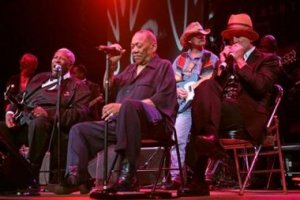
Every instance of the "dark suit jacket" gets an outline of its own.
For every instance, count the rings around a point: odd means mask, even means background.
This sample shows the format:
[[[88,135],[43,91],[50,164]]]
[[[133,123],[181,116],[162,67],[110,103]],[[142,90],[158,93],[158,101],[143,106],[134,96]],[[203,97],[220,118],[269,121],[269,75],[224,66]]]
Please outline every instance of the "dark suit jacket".
[[[67,130],[74,124],[80,121],[86,120],[89,114],[89,110],[88,105],[90,97],[90,91],[87,86],[83,83],[71,78],[67,78],[69,79],[62,80],[61,89],[61,102],[60,106],[61,116],[61,126],[63,130]],[[30,112],[35,106],[40,106],[47,110],[48,114],[49,120],[53,121],[55,117],[56,109],[56,99],[46,105],[37,105],[35,97],[35,94],[41,90],[41,85],[47,81],[50,77],[51,73],[46,72],[35,75],[27,86],[25,90],[24,103],[24,110],[22,111],[22,115],[20,119],[20,124],[29,123],[31,116]],[[14,106],[10,106],[10,110],[14,110]]]
[[[92,81],[87,80],[83,82],[87,85],[91,92],[90,100],[89,102],[89,106],[91,113],[91,120],[100,120],[101,118],[102,109],[104,101],[100,86]]]
[[[237,74],[239,78],[241,87],[241,92],[238,98],[238,103],[240,107],[242,113],[244,117],[245,127],[248,132],[253,138],[257,142],[261,142],[263,138],[265,131],[265,126],[267,121],[270,114],[270,101],[271,93],[272,89],[278,78],[280,71],[280,66],[279,62],[278,57],[273,54],[266,54],[261,52],[255,49],[247,60],[247,65],[241,69],[237,70]]]

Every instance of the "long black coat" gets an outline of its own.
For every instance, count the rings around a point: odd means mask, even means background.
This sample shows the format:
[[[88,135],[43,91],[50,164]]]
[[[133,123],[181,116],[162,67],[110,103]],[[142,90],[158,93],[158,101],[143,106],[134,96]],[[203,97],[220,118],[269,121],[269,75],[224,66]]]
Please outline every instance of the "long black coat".
[[[242,114],[244,118],[245,127],[248,132],[254,140],[258,142],[258,143],[262,141],[265,131],[265,127],[268,119],[270,115],[270,105],[272,89],[277,81],[280,73],[280,70],[278,57],[273,54],[264,54],[256,49],[250,56],[247,61],[247,65],[241,69],[237,71],[238,76],[241,83],[241,92],[238,101]]]
[[[265,131],[265,127],[268,117],[269,117],[271,92],[273,87],[277,80],[280,72],[279,61],[277,56],[270,54],[265,54],[255,49],[247,60],[247,64],[241,69],[236,69],[236,74],[238,78],[240,91],[237,99],[237,103],[243,118],[245,128],[252,138],[255,143],[259,143],[262,141]],[[221,117],[221,109],[223,90],[222,84],[215,79],[211,79],[200,84],[195,90],[195,95],[192,104],[192,135],[207,134],[218,134]]]

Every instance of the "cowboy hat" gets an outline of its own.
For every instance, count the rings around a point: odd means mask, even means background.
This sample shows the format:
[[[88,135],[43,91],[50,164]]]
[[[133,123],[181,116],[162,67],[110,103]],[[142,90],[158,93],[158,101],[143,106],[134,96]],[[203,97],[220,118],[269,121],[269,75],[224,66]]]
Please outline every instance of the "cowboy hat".
[[[231,39],[236,36],[237,37],[243,36],[253,41],[257,40],[259,38],[259,34],[255,31],[254,32],[252,22],[250,16],[244,13],[240,13],[242,14],[231,15],[228,21],[227,25],[227,29],[223,31],[222,32],[221,34],[224,39]]]
[[[198,34],[201,34],[206,35],[210,33],[210,29],[203,29],[202,25],[198,22],[191,22],[186,28],[180,38],[180,42],[184,49],[185,48],[188,46],[188,41],[194,36]]]

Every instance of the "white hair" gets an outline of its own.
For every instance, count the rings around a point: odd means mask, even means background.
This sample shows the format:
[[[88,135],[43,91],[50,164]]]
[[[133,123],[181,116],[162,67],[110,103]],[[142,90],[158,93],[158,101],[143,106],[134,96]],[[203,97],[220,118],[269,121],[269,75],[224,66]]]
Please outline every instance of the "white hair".
[[[75,57],[74,53],[70,50],[66,48],[61,48],[56,51],[58,52],[63,52],[66,56],[72,65],[73,64],[75,63]]]

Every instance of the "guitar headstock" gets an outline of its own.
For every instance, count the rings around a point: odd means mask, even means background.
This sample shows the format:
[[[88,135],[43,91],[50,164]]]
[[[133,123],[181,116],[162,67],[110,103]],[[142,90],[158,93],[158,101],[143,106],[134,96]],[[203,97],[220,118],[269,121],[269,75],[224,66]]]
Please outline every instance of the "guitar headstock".
[[[4,100],[8,100],[10,95],[11,95],[12,90],[16,87],[15,86],[14,84],[9,84],[6,88],[5,92],[4,93]]]
[[[296,52],[295,50],[291,50],[291,51],[285,54],[281,57],[281,61],[282,65],[286,65],[294,63],[296,60]]]

